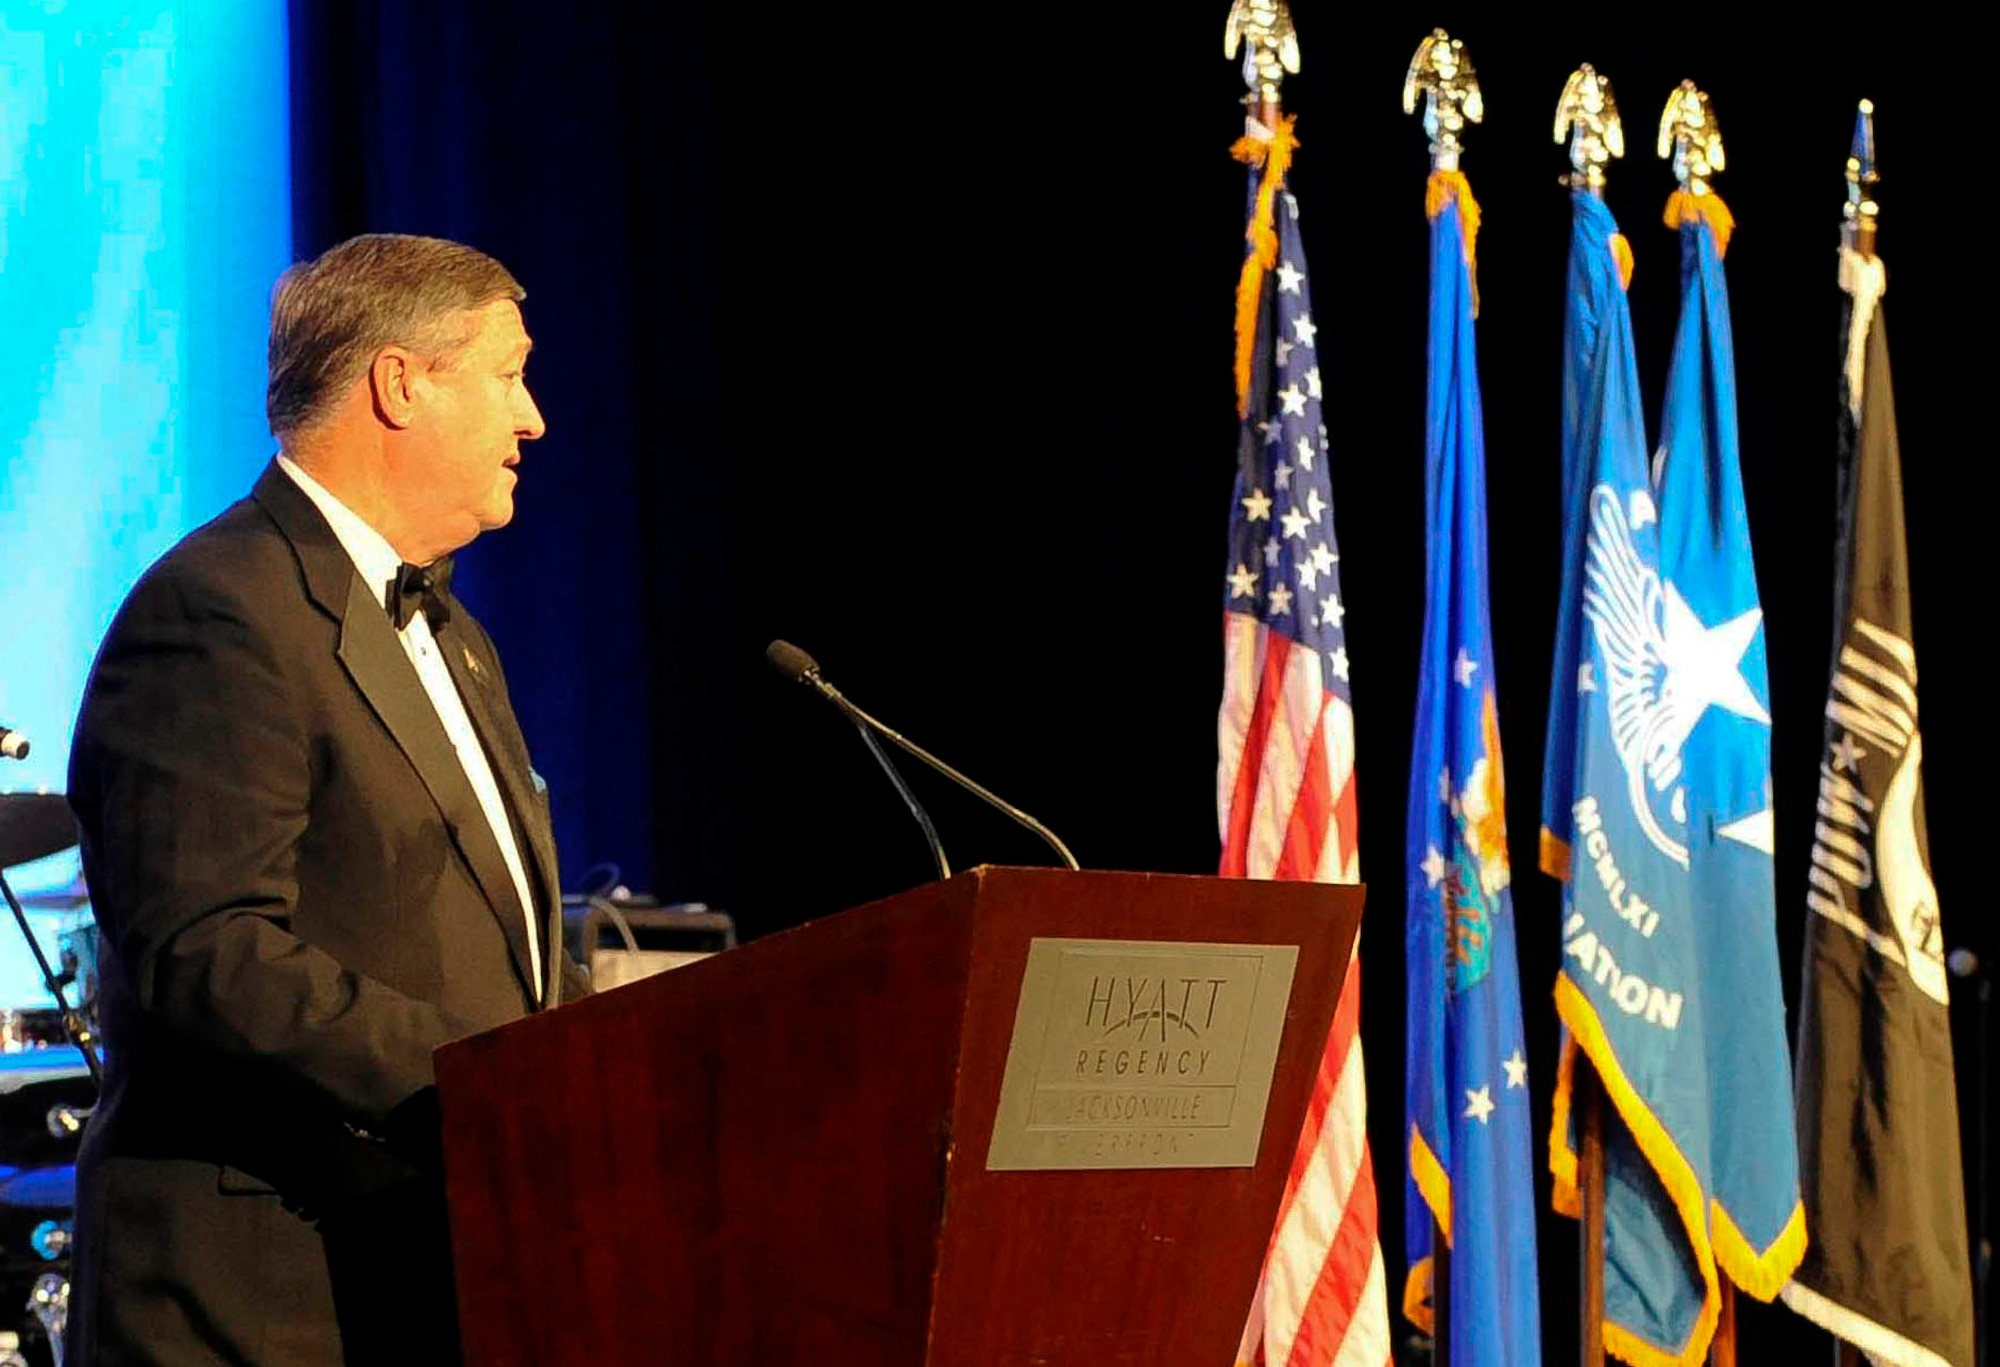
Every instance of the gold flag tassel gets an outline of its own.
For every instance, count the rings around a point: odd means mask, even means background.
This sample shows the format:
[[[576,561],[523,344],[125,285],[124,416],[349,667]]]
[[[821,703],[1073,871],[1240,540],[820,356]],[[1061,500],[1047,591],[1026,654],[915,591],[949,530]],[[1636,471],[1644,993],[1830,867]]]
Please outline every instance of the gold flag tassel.
[[[1244,136],[1232,146],[1232,157],[1263,171],[1246,236],[1249,246],[1238,282],[1235,316],[1235,381],[1239,418],[1248,418],[1259,309],[1266,275],[1278,262],[1278,239],[1274,223],[1276,195],[1283,189],[1297,143],[1293,119],[1280,113],[1279,90],[1285,74],[1299,71],[1300,57],[1297,36],[1286,0],[1233,0],[1225,29],[1224,54],[1233,61],[1241,50],[1243,78],[1250,91],[1243,102],[1253,111],[1246,116]]]
[[[1684,223],[1697,220],[1706,222],[1713,236],[1718,257],[1725,257],[1735,222],[1727,205],[1709,184],[1709,177],[1726,168],[1726,156],[1709,97],[1690,80],[1684,80],[1669,98],[1661,119],[1657,149],[1659,157],[1671,160],[1680,187],[1670,197],[1663,216],[1667,227],[1678,230]]]
[[[1424,98],[1423,127],[1430,140],[1432,171],[1426,185],[1426,215],[1433,220],[1454,200],[1459,206],[1464,242],[1464,254],[1473,287],[1472,312],[1476,318],[1479,310],[1476,265],[1476,240],[1481,213],[1459,164],[1466,124],[1483,121],[1483,101],[1474,68],[1462,42],[1439,27],[1419,45],[1407,73],[1402,97],[1405,114],[1415,114],[1419,92]]]
[[[1294,116],[1280,115],[1274,129],[1257,124],[1232,146],[1232,156],[1248,165],[1262,167],[1263,171],[1246,237],[1249,244],[1237,286],[1235,318],[1235,380],[1239,417],[1248,417],[1251,380],[1259,311],[1266,275],[1278,262],[1278,238],[1274,223],[1276,194],[1282,189],[1297,145]]]

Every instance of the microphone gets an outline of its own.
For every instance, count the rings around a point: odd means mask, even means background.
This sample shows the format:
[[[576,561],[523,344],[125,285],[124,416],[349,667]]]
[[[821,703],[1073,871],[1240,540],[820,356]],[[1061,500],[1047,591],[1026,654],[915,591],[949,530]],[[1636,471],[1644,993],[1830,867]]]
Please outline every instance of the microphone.
[[[17,731],[0,724],[0,758],[26,760],[30,751],[30,741],[21,731]]]
[[[811,686],[852,720],[888,772],[932,842],[943,876],[949,876],[943,869],[943,855],[930,822],[873,738],[878,734],[1042,838],[1071,871],[1080,867],[1064,843],[1040,821],[1004,800],[855,706],[822,677],[817,663],[807,653],[788,642],[779,639],[767,646],[766,659],[782,674]]]

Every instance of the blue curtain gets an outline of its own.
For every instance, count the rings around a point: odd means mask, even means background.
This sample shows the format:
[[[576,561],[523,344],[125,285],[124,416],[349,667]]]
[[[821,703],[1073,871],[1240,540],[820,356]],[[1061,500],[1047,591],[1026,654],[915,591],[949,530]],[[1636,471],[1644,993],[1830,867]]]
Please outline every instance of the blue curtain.
[[[659,327],[659,308],[643,303],[658,274],[649,264],[672,226],[643,217],[633,181],[651,161],[624,134],[631,122],[619,81],[592,72],[619,43],[612,19],[599,11],[453,0],[416,7],[362,0],[350,4],[293,3],[294,242],[301,260],[361,231],[413,232],[461,240],[497,256],[527,288],[524,316],[537,345],[527,376],[549,422],[546,438],[526,448],[515,521],[462,553],[455,585],[497,640],[535,764],[549,782],[566,887],[607,861],[637,890],[654,886],[652,670],[645,620],[658,562],[675,554],[661,535],[651,469],[672,435],[641,419],[640,394],[657,401],[676,382],[633,370],[633,337]]]

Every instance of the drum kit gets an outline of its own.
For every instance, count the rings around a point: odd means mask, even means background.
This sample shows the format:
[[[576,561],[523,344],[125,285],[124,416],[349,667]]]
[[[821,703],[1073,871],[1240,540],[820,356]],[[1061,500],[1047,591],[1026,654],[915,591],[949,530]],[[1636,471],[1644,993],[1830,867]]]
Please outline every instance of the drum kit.
[[[75,1203],[75,1162],[81,1131],[96,1102],[98,1070],[93,1038],[98,975],[96,930],[82,881],[16,896],[5,880],[6,870],[71,850],[78,838],[66,798],[50,794],[0,793],[0,889],[44,979],[45,997],[0,1010],[0,1367],[62,1367]]]

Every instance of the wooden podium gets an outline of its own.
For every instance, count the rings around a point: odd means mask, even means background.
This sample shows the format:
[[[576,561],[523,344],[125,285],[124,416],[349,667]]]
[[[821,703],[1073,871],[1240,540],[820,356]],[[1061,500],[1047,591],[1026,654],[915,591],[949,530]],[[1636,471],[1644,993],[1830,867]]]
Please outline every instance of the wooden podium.
[[[1317,884],[987,867],[870,904],[444,1048],[437,1054],[460,1309],[467,1367],[1115,1367],[1230,1367],[1264,1255],[1358,925],[1363,890]],[[992,1170],[987,1166],[1032,940],[1298,947],[1254,1166]],[[1201,1023],[1193,1009],[1144,1022],[1189,1033]]]

